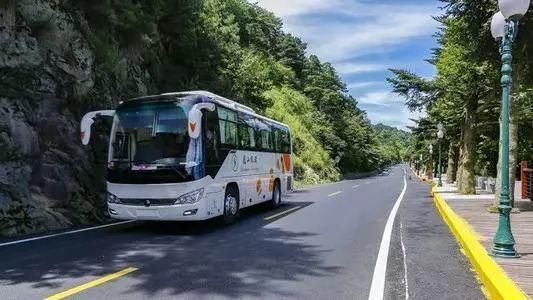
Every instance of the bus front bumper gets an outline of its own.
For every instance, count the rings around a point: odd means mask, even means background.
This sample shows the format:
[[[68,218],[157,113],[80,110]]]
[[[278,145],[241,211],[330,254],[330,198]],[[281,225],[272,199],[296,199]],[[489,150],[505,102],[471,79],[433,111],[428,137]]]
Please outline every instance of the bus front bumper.
[[[108,210],[111,218],[122,220],[142,220],[165,221],[194,221],[205,220],[216,216],[209,214],[197,204],[185,205],[177,205],[155,206],[150,207],[125,205],[121,204],[108,203]]]

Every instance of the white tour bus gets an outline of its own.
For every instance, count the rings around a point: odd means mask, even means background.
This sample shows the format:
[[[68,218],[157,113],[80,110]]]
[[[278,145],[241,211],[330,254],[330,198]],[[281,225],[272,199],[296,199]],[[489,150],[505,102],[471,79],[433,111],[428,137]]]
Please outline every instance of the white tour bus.
[[[293,168],[291,134],[287,125],[256,114],[252,109],[220,96],[204,91],[195,91],[164,94],[133,99],[120,103],[116,110],[95,111],[86,114],[81,121],[81,138],[84,145],[88,145],[94,117],[107,116],[114,117],[109,145],[107,174],[108,208],[112,218],[127,220],[204,220],[220,216],[228,223],[236,219],[241,208],[269,201],[274,208],[280,204],[282,196],[293,189]]]

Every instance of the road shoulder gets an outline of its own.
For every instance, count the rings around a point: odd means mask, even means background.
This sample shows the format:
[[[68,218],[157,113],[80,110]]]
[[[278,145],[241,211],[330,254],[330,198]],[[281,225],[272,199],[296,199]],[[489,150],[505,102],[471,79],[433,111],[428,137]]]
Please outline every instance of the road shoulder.
[[[462,254],[459,246],[438,213],[431,196],[431,187],[426,183],[414,179],[408,181],[407,192],[395,222],[393,238],[389,255],[386,290],[385,299],[399,299],[408,297],[412,299],[481,299],[485,298],[467,259]]]

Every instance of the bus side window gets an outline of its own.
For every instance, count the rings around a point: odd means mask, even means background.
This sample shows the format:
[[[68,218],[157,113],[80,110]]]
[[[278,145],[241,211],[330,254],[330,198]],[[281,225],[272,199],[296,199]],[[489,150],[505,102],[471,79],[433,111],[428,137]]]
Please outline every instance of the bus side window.
[[[290,132],[287,130],[289,129],[284,128],[282,132],[282,138],[281,143],[282,147],[281,152],[284,153],[288,154],[291,153],[291,149]]]
[[[253,150],[257,150],[256,137],[256,132],[254,127],[248,127],[248,131],[250,136],[250,148]]]
[[[275,128],[274,131],[274,140],[275,152],[280,153],[282,153],[282,132],[279,128]]]
[[[289,144],[287,145],[288,149],[287,153],[292,153],[292,138],[291,133],[292,132],[288,131],[289,140]]]
[[[263,121],[263,120],[256,118],[255,121],[255,125],[256,145],[256,149],[259,151],[268,152],[272,151],[271,146],[271,133],[270,131],[271,129],[268,124]]]
[[[238,129],[238,140],[239,146],[238,144],[238,149],[243,150],[248,150],[250,144],[250,137],[249,132],[246,125],[242,124],[239,124]]]
[[[239,113],[238,137],[239,145],[239,149],[244,150],[248,150],[252,151],[256,150],[255,123],[254,117],[244,113]]]
[[[272,139],[272,134],[271,129],[266,130],[264,129],[260,131],[261,139],[262,151],[271,152],[274,150],[274,147]]]
[[[236,113],[230,110],[218,106],[218,114],[220,133],[220,140],[223,148],[236,148],[237,144],[237,122]]]

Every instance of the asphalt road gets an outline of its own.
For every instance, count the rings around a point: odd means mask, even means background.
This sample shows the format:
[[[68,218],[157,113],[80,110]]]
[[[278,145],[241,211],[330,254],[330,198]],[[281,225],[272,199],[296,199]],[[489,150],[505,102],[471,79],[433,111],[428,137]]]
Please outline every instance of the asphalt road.
[[[381,176],[317,186],[294,193],[284,199],[284,205],[274,211],[261,206],[244,211],[240,220],[231,226],[221,226],[212,222],[204,223],[151,223],[137,222],[73,234],[0,247],[0,299],[42,299],[76,287],[83,287],[69,299],[351,299],[368,299],[379,249],[387,219],[404,185],[404,172],[402,167],[395,167],[389,176]],[[389,299],[404,299],[407,293],[411,299],[484,299],[467,261],[460,252],[457,244],[438,214],[431,200],[428,185],[417,180],[407,180],[407,191],[394,221],[385,277],[384,298]],[[97,285],[93,281],[123,270],[132,272],[116,274],[116,278]]]

